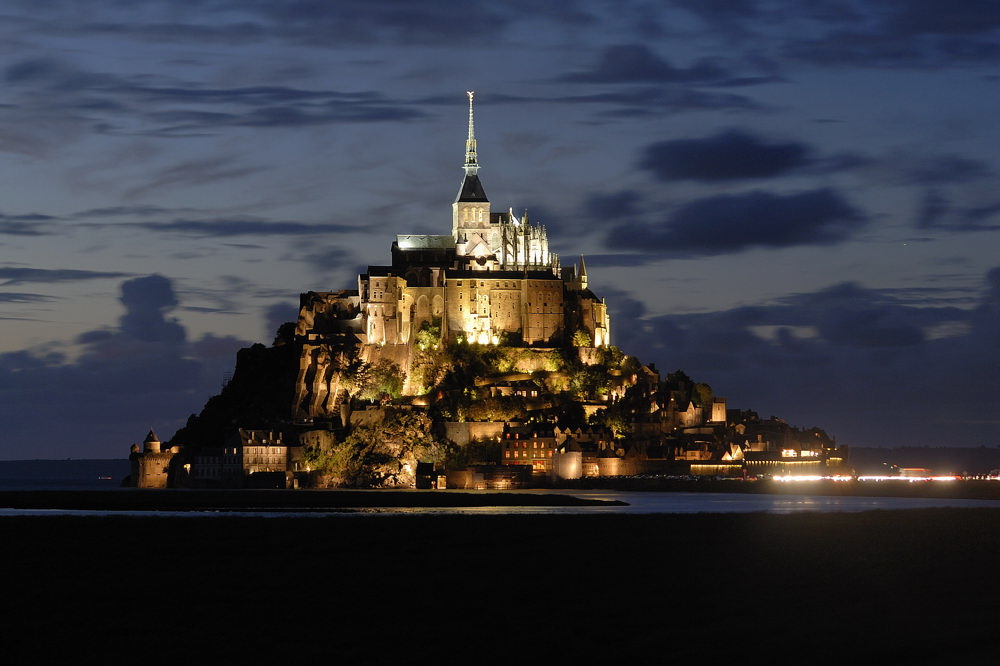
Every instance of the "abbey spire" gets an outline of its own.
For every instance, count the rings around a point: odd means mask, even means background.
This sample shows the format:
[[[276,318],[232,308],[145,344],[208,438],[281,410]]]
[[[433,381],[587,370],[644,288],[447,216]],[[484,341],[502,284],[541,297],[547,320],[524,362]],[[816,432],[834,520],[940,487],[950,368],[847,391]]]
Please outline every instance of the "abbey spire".
[[[453,204],[453,219],[452,234],[458,243],[473,241],[473,236],[480,235],[486,241],[485,235],[490,226],[490,204],[478,175],[479,166],[477,158],[477,149],[474,128],[473,103],[474,91],[467,91],[469,105],[468,120],[468,132],[466,142],[466,155],[463,167],[465,174],[457,196]]]
[[[469,104],[468,119],[468,136],[466,142],[466,157],[464,167],[466,174],[476,174],[479,168],[477,160],[476,140],[474,130],[474,116],[473,105],[474,91],[467,91]]]
[[[466,141],[466,155],[463,167],[465,175],[455,202],[466,202],[489,203],[478,176],[479,165],[477,158],[477,144],[474,131],[473,99],[475,91],[467,91],[469,104],[468,121],[468,133]]]

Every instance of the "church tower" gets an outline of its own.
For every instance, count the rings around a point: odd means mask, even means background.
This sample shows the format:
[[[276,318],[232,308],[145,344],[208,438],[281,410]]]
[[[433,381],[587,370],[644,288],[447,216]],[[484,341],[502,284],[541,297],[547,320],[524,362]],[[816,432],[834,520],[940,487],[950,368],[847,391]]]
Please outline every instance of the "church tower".
[[[468,134],[466,142],[466,155],[463,167],[465,174],[458,194],[453,204],[453,234],[457,247],[458,256],[480,257],[484,258],[493,254],[490,219],[490,204],[478,175],[479,169],[474,128],[473,105],[474,91],[467,91],[469,105],[468,118]]]

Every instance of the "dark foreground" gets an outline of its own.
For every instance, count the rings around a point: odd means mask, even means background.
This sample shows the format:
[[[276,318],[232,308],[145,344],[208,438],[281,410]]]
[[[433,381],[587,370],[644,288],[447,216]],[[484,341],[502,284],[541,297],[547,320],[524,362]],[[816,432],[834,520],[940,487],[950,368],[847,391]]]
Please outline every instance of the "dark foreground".
[[[578,498],[570,495],[554,493],[448,492],[401,490],[184,490],[118,489],[101,491],[46,490],[42,491],[0,491],[0,508],[108,511],[313,511],[318,512],[355,509],[412,507],[503,507],[526,506],[560,507],[618,505],[622,502]]]
[[[1000,577],[995,573],[1000,546],[1000,509],[939,509],[844,514],[718,514],[682,515],[338,517],[0,517],[7,577],[2,597],[5,663],[49,662],[62,655],[86,663],[486,663],[679,663],[733,661],[748,663],[966,663],[995,654]]]

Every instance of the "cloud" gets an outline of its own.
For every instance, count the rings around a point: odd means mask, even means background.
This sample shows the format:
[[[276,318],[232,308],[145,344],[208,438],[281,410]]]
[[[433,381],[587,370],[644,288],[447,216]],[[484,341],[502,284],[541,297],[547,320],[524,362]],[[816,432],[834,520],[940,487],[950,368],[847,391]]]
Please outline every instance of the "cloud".
[[[132,206],[117,206],[89,209],[75,213],[74,217],[86,219],[97,217],[101,218],[122,216],[133,217],[144,217],[168,214],[176,214],[179,212],[188,212],[194,209],[174,209],[157,206],[147,205],[134,205]]]
[[[311,266],[316,269],[323,271],[338,270],[348,264],[353,265],[357,260],[353,252],[341,246],[324,246],[315,248],[301,257]]]
[[[970,0],[943,12],[940,4],[931,0],[869,0],[864,3],[856,3],[854,15],[844,14],[839,21],[828,21],[826,33],[809,39],[790,40],[785,49],[786,54],[820,64],[832,65],[847,64],[858,66],[901,66],[920,67],[950,65],[995,63],[1000,59],[1000,46],[996,42],[996,31],[1000,26],[1000,7],[991,0]]]
[[[176,319],[167,320],[164,314],[175,307],[178,303],[171,281],[160,275],[151,275],[146,277],[134,278],[123,283],[121,289],[121,301],[126,310],[119,323],[120,332],[124,335],[141,341],[179,344],[184,342],[185,334],[183,328]]]
[[[83,17],[74,5],[50,0],[43,15],[25,13],[32,32],[62,37],[83,36],[96,40],[132,40],[144,43],[177,43],[200,49],[204,44],[251,45],[276,42],[320,49],[337,49],[359,45],[422,45],[438,47],[442,44],[475,47],[486,41],[499,39],[518,21],[539,21],[575,28],[596,23],[597,17],[584,5],[550,6],[544,3],[466,3],[459,11],[451,0],[426,0],[417,4],[406,0],[385,0],[375,3],[365,0],[274,2],[266,0],[247,0],[237,3],[226,0],[189,0],[180,5],[159,2],[143,3],[141,11],[128,11],[133,8],[117,2],[94,0]],[[24,3],[26,11],[35,8]]]
[[[646,147],[639,162],[640,168],[650,171],[663,180],[679,180],[716,181],[772,177],[786,174],[804,168],[814,161],[811,149],[803,143],[768,141],[740,130],[730,129],[709,137],[694,139],[678,139],[657,142]]]
[[[81,353],[72,356],[64,352],[73,345],[65,342],[47,341],[36,348],[0,354],[0,416],[5,424],[4,449],[7,455],[16,452],[19,457],[77,457],[82,450],[95,457],[123,457],[130,441],[136,441],[153,425],[164,439],[183,424],[186,415],[201,408],[207,397],[217,392],[224,375],[232,370],[237,349],[248,344],[233,337],[205,336],[190,342],[182,325],[166,315],[179,304],[170,279],[153,274],[122,282],[121,302],[125,310],[117,325],[84,333],[75,342]]]
[[[957,184],[972,182],[994,177],[995,171],[992,166],[983,161],[958,155],[937,155],[921,157],[905,155],[893,157],[892,161],[894,165],[901,169],[901,180],[906,183],[925,185]]]
[[[969,423],[975,419],[1000,420],[1000,409],[994,397],[1000,392],[1000,377],[995,370],[1000,359],[995,337],[1000,333],[1000,270],[998,266],[987,273],[973,308],[966,307],[962,296],[952,304],[929,306],[913,299],[908,290],[871,289],[849,281],[812,292],[791,294],[775,301],[710,312],[642,316],[626,328],[612,324],[614,343],[647,362],[655,361],[661,370],[684,369],[694,380],[708,382],[735,407],[766,409],[798,425],[825,427],[848,445],[946,445],[957,441],[982,442],[982,430]]]
[[[933,229],[960,232],[1000,231],[1000,201],[976,205],[956,206],[949,197],[939,190],[931,189],[924,193],[916,220],[917,229]]]
[[[729,72],[720,66],[717,60],[709,59],[701,60],[689,68],[676,68],[653,52],[649,47],[641,44],[621,44],[607,47],[602,51],[599,62],[588,71],[570,73],[562,77],[562,81],[581,83],[674,83],[717,82],[730,78]]]
[[[639,204],[643,198],[639,192],[630,189],[626,189],[615,192],[607,193],[593,193],[586,196],[583,207],[585,214],[601,220],[612,220],[632,217],[640,213]]]
[[[934,67],[990,64],[1000,61],[1000,46],[997,42],[997,30],[1000,26],[1000,9],[993,0],[970,0],[944,12],[936,0],[850,0],[834,2],[819,1],[804,3],[793,0],[781,0],[766,3],[735,0],[674,0],[673,4],[689,12],[702,22],[702,34],[713,35],[730,49],[748,45],[754,48],[765,42],[774,46],[774,55],[782,60],[797,59],[824,66],[895,67]]]
[[[663,223],[626,222],[609,231],[606,242],[609,247],[617,249],[647,250],[677,254],[713,255],[737,252],[753,247],[779,248],[803,245],[828,245],[846,240],[867,223],[867,218],[833,189],[825,188],[793,194],[776,194],[759,190],[733,195],[718,195],[696,200],[677,208]]]
[[[298,318],[298,309],[295,304],[289,301],[281,301],[267,306],[264,311],[264,318],[266,330],[271,335],[276,334],[280,326],[288,322],[296,322]]]
[[[90,133],[158,137],[190,137],[219,132],[227,128],[288,128],[339,123],[400,122],[424,118],[426,114],[412,103],[388,99],[378,91],[311,90],[284,85],[220,87],[175,80],[166,75],[155,77],[92,72],[77,64],[50,57],[21,59],[2,71],[10,104],[0,108],[0,116],[9,127],[18,127],[17,133],[0,130],[0,150],[37,155]],[[168,182],[191,182],[186,168],[193,168],[192,174],[214,165],[209,162],[177,165],[178,170],[160,175]],[[222,177],[236,177],[246,174],[226,172]]]
[[[134,198],[165,187],[182,186],[207,185],[226,180],[242,179],[249,175],[266,170],[266,167],[252,166],[235,166],[242,161],[235,158],[213,157],[208,159],[191,160],[176,164],[161,170],[142,185],[130,189],[123,195],[127,198]]]
[[[660,115],[666,112],[681,112],[707,110],[729,110],[740,111],[761,110],[761,105],[754,100],[744,95],[696,90],[690,88],[656,87],[637,86],[621,90],[580,95],[567,95],[552,97],[549,102],[577,105],[583,104],[606,105],[614,108],[604,114],[610,117],[623,118]]]
[[[298,236],[357,231],[360,227],[334,223],[325,223],[309,224],[291,221],[268,221],[253,219],[229,219],[221,218],[212,220],[176,220],[165,222],[146,222],[124,223],[114,226],[129,226],[156,232],[171,233],[199,237],[273,236]]]
[[[0,292],[0,303],[30,303],[47,302],[55,300],[53,297],[39,294],[20,292]]]
[[[117,272],[107,272],[66,269],[42,269],[15,267],[0,267],[0,284],[7,286],[28,283],[51,283],[71,281],[117,278],[129,276],[127,273]]]
[[[663,257],[657,253],[596,253],[586,255],[585,259],[588,266],[601,267],[622,267],[637,266],[662,260]]]
[[[39,216],[38,220],[25,219],[29,216],[7,216],[0,213],[0,235],[27,236],[40,236],[47,235],[54,233],[44,222],[49,219],[47,216]]]

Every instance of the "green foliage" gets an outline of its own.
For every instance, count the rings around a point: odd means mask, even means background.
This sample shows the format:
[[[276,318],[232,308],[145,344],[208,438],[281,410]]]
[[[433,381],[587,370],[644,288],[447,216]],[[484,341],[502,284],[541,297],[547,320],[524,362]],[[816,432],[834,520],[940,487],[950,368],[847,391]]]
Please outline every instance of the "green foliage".
[[[635,356],[625,356],[620,367],[622,371],[623,375],[629,376],[638,374],[643,366]]]
[[[296,327],[296,322],[284,322],[278,329],[274,340],[272,346],[277,347],[294,342]]]
[[[453,367],[453,362],[447,350],[441,346],[441,324],[440,319],[435,318],[434,322],[423,322],[415,337],[416,347],[410,369],[410,381],[413,392],[418,395],[426,394],[442,383]]]
[[[711,386],[705,383],[696,383],[693,388],[693,393],[692,398],[695,403],[703,407],[710,406],[713,401],[713,392]]]
[[[631,432],[631,424],[633,416],[630,411],[626,406],[619,402],[597,411],[590,419],[591,424],[605,427],[611,431],[616,440],[621,440],[628,436]]]
[[[355,426],[344,440],[329,447],[311,447],[306,450],[305,459],[312,468],[326,475],[333,485],[349,487],[408,487],[414,485],[416,462],[430,462],[441,464],[454,455],[453,448],[441,442],[433,435],[431,419],[423,412],[388,409],[382,422]]]
[[[415,341],[419,349],[423,350],[440,347],[442,337],[441,322],[441,318],[434,318],[433,322],[423,322],[416,334]]]
[[[604,364],[585,366],[578,364],[570,371],[570,392],[579,399],[595,399],[609,391],[611,386],[611,378],[607,368]]]
[[[489,396],[476,400],[470,401],[464,408],[463,412],[466,420],[475,421],[500,421],[523,420],[528,416],[524,398],[517,396]]]
[[[604,353],[604,357],[603,364],[610,368],[623,369],[623,365],[626,359],[631,359],[638,365],[638,361],[632,357],[626,356],[617,346],[609,345],[603,349]]]
[[[578,347],[591,347],[593,343],[590,333],[583,329],[579,329],[573,334],[572,341],[573,346]]]
[[[403,374],[398,365],[386,359],[381,359],[373,364],[362,364],[354,373],[352,383],[356,393],[363,400],[375,401],[387,398],[397,399],[402,395],[403,381]]]
[[[670,389],[677,390],[687,390],[693,383],[689,376],[681,370],[677,370],[668,374],[665,381]]]

